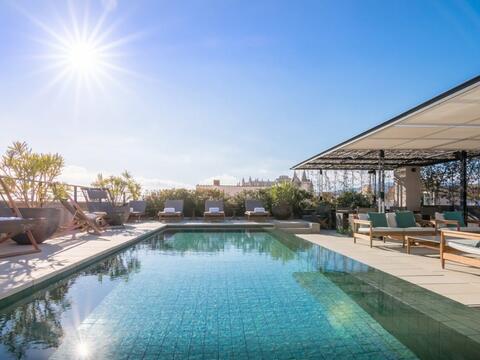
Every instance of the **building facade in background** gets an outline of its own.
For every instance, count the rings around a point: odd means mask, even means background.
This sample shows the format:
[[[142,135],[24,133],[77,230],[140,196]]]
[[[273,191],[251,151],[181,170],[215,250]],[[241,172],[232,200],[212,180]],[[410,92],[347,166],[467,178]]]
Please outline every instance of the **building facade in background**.
[[[300,188],[313,193],[313,185],[312,181],[308,179],[305,171],[303,171],[301,178],[294,171],[293,179],[286,175],[282,175],[274,180],[252,179],[250,176],[248,180],[243,179],[235,185],[227,185],[221,184],[220,180],[213,180],[213,183],[205,185],[200,184],[196,185],[196,190],[205,189],[214,189],[222,191],[227,195],[234,196],[244,191],[253,191],[261,189],[266,189],[274,185],[285,182],[291,182]]]

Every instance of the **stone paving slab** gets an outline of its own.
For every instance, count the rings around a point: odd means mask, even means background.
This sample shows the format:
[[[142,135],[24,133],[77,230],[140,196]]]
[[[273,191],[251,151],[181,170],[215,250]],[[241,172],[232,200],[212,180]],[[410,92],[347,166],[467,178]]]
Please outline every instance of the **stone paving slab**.
[[[370,248],[368,243],[358,239],[355,245],[352,238],[338,234],[333,231],[322,231],[322,234],[302,234],[297,236],[356,260],[384,272],[395,276],[468,306],[480,307],[480,269],[450,262],[446,262],[446,268],[442,269],[437,251],[421,248],[414,248],[411,255],[407,254],[400,242],[391,242],[374,241],[374,247]]]

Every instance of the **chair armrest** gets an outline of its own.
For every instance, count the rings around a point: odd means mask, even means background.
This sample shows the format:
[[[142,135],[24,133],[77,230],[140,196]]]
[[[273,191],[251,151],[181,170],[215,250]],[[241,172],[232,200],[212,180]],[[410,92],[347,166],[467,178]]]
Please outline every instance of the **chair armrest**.
[[[458,238],[462,240],[476,240],[476,241],[480,240],[480,234],[478,233],[468,232],[458,231],[444,230],[440,233],[444,236],[442,237],[454,238]]]
[[[353,219],[353,224],[354,228],[353,231],[356,232],[358,228],[359,225],[368,225],[371,232],[372,226],[372,222],[369,220],[367,220]]]
[[[475,224],[480,225],[480,220],[472,219],[468,219],[467,222],[467,224]]]
[[[370,225],[371,227],[371,221],[367,220],[353,219],[353,222],[356,224]]]
[[[435,228],[437,228],[438,230],[439,225],[455,225],[459,231],[460,225],[459,221],[455,220],[434,220],[435,222]]]

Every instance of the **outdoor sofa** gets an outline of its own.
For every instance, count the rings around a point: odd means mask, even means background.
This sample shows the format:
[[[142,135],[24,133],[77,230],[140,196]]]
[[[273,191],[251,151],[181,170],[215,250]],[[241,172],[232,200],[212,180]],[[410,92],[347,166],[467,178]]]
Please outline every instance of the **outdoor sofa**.
[[[480,221],[475,219],[469,219],[465,222],[462,211],[446,211],[442,213],[436,212],[434,220],[432,222],[437,230],[441,230],[445,229],[450,230],[454,230],[466,232],[471,232],[480,233]]]
[[[414,215],[411,211],[400,211],[393,213],[384,213],[370,212],[367,214],[358,214],[358,218],[353,220],[353,238],[355,244],[357,239],[364,239],[369,241],[371,247],[373,247],[373,238],[379,238],[385,240],[386,237],[402,241],[403,246],[405,246],[406,237],[415,235],[432,236],[436,234],[436,229],[433,227],[423,227],[416,223]]]
[[[265,210],[264,206],[261,201],[252,199],[248,199],[246,200],[245,201],[245,210],[246,208],[245,215],[248,220],[266,220],[270,216],[269,212]]]
[[[166,200],[164,206],[164,210],[159,212],[158,215],[160,221],[177,220],[182,220],[183,218],[183,213],[184,201],[182,200]]]
[[[218,220],[222,221],[225,219],[224,204],[222,200],[208,200],[205,202],[205,206],[204,219],[207,220],[213,221]]]

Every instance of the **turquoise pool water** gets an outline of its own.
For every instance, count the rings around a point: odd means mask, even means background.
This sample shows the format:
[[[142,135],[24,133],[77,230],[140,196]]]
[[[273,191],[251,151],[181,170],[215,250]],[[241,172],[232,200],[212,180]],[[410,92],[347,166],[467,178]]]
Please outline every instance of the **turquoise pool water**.
[[[439,343],[414,345],[404,327],[398,327],[394,317],[399,315],[403,305],[359,279],[379,273],[362,264],[292,236],[273,231],[171,231],[157,234],[42,290],[36,292],[1,311],[0,338],[0,358],[64,359],[79,358],[104,359],[371,359],[393,359],[440,358],[448,355]],[[388,323],[380,319],[386,306],[395,307]],[[408,307],[409,314],[421,322],[421,318]],[[432,337],[427,331],[425,339]],[[370,301],[373,295],[376,305]]]

